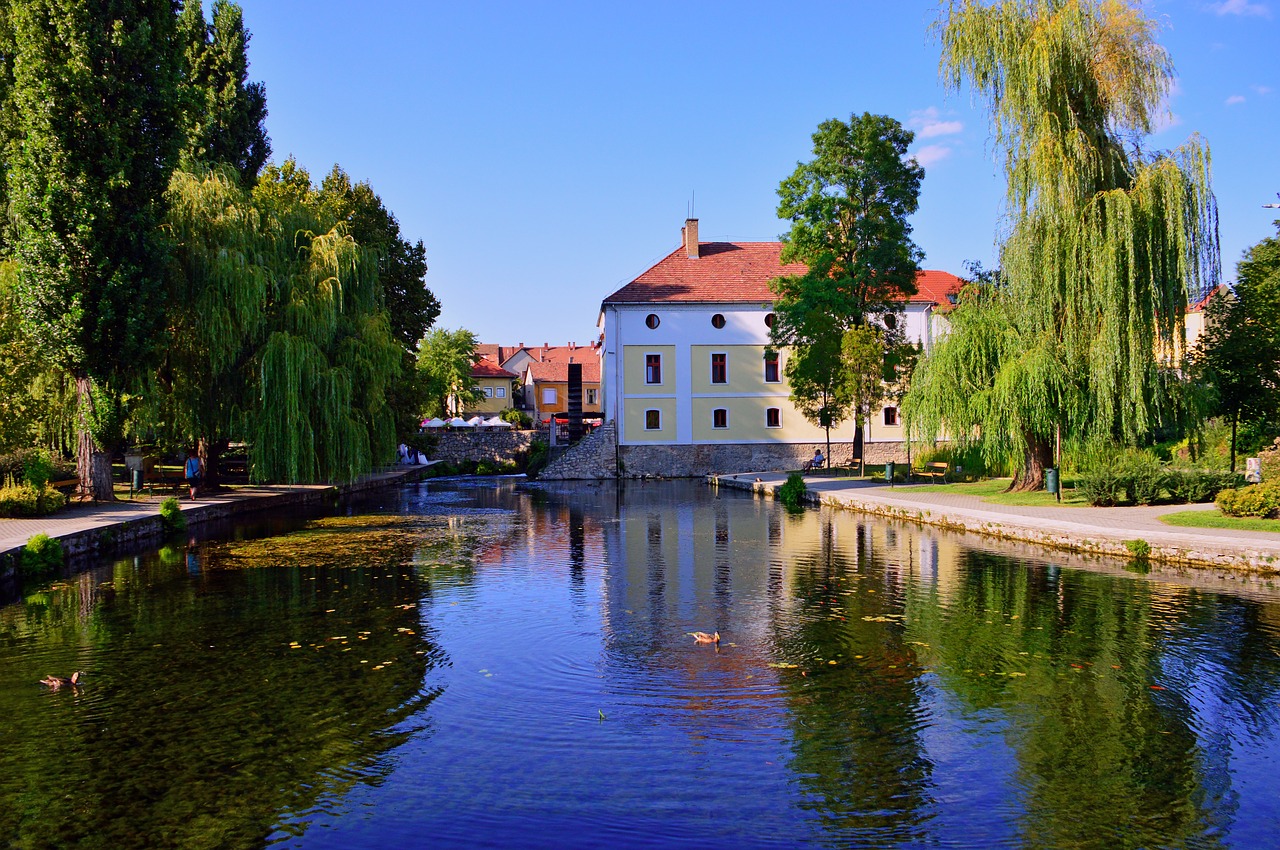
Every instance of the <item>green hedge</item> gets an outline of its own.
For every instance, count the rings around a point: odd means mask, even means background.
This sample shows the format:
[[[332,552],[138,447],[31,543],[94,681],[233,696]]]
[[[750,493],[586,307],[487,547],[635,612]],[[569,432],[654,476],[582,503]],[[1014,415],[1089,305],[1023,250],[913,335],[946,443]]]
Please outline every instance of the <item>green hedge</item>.
[[[67,496],[43,483],[38,487],[24,481],[17,482],[10,476],[0,488],[0,517],[36,517],[51,514],[64,507],[67,502]]]
[[[1075,483],[1076,492],[1096,507],[1133,504],[1149,505],[1162,500],[1173,502],[1210,502],[1224,489],[1237,486],[1241,480],[1239,474],[1223,471],[1163,466],[1153,454],[1145,450],[1130,449],[1108,454],[1093,454],[1077,473]]]
[[[1274,480],[1237,489],[1224,490],[1217,495],[1216,504],[1222,513],[1230,516],[1268,518],[1275,517],[1280,507],[1280,480]]]

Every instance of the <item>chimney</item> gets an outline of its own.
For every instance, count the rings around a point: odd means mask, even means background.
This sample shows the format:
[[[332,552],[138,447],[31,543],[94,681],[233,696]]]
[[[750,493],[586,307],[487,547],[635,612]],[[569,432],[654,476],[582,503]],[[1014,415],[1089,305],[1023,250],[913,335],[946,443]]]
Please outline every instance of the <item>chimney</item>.
[[[699,259],[698,219],[694,218],[687,218],[682,231],[682,237],[687,257],[691,259]]]
[[[571,352],[572,351],[576,349],[576,345],[574,341],[570,341],[568,345],[568,346]]]

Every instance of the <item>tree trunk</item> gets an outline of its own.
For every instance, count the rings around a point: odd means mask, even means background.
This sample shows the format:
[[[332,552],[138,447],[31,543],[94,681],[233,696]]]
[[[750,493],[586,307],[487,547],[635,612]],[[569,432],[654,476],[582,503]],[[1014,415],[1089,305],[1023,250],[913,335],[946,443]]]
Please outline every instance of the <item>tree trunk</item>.
[[[828,424],[825,428],[826,442],[826,450],[824,458],[824,467],[830,467],[831,446],[830,441],[830,427]]]
[[[204,476],[201,489],[207,492],[215,492],[219,490],[220,480],[220,458],[229,446],[229,439],[210,440],[204,436],[198,439],[197,452],[204,465]]]
[[[1238,412],[1234,412],[1232,418],[1232,426],[1230,452],[1230,472],[1234,473],[1236,466],[1237,438]]]
[[[110,455],[95,443],[89,429],[88,418],[94,404],[90,380],[87,376],[77,376],[75,380],[77,403],[77,476],[79,480],[77,496],[82,499],[91,499],[95,501],[115,501],[111,477]]]
[[[1042,490],[1045,486],[1045,470],[1053,465],[1053,448],[1051,440],[1029,433],[1024,435],[1024,457],[1022,468],[1018,470],[1008,490],[1022,492]]]

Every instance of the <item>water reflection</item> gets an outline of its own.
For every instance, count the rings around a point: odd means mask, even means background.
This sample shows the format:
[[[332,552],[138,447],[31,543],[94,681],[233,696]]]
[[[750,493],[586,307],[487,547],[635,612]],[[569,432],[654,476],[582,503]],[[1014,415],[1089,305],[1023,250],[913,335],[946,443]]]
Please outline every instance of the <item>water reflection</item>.
[[[1242,590],[1139,576],[1059,558],[1011,558],[973,539],[818,510],[789,516],[774,504],[689,483],[548,487],[482,480],[409,486],[282,536],[178,544],[149,558],[124,560],[0,610],[0,710],[13,719],[12,748],[0,755],[0,826],[20,846],[422,846],[608,846],[1254,847],[1272,844],[1280,806],[1274,756],[1280,709],[1280,596],[1257,582]],[[33,684],[42,674],[91,671],[82,694],[46,694]],[[694,643],[691,631],[721,632],[719,647]]]

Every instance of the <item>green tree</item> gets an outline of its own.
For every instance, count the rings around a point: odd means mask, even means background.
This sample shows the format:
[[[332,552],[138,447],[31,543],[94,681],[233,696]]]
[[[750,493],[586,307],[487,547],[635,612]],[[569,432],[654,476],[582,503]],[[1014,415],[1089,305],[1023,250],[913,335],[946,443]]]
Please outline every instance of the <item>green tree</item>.
[[[424,283],[427,270],[425,247],[422,242],[412,243],[403,238],[398,221],[367,182],[353,183],[343,170],[336,166],[320,185],[319,200],[327,215],[343,223],[358,244],[376,254],[382,301],[390,323],[391,334],[402,348],[402,368],[388,385],[388,404],[394,412],[397,442],[402,442],[418,430],[420,417],[427,402],[426,390],[416,365],[418,344],[439,315],[440,303]]]
[[[877,327],[864,325],[848,329],[842,338],[841,359],[847,371],[851,411],[854,418],[855,429],[860,429],[883,404],[889,394],[889,384],[894,377],[887,362],[885,336]]]
[[[1238,430],[1241,423],[1258,427],[1269,438],[1276,427],[1276,418],[1280,410],[1280,239],[1270,236],[1248,250],[1239,265],[1234,293],[1216,295],[1207,303],[1205,330],[1190,357],[1192,369],[1211,386],[1213,393],[1212,413],[1231,420],[1230,464],[1233,472],[1236,464]]]
[[[271,153],[271,145],[265,127],[267,113],[265,89],[262,83],[248,81],[248,46],[251,36],[244,24],[241,6],[226,0],[215,0],[212,7],[212,24],[205,22],[201,0],[189,0],[183,8],[179,28],[184,50],[183,63],[186,78],[184,119],[186,138],[183,154],[186,162],[226,163],[235,168],[245,186],[252,186]]]
[[[995,141],[1004,158],[1010,228],[1000,252],[1002,291],[955,311],[952,333],[925,359],[908,399],[913,425],[932,438],[945,431],[962,445],[980,438],[988,458],[1014,457],[1017,470],[1012,489],[1041,489],[1057,426],[1074,442],[1135,444],[1150,438],[1178,401],[1169,394],[1172,359],[1181,335],[1189,291],[1199,292],[1216,283],[1218,265],[1215,203],[1209,188],[1208,151],[1195,139],[1173,153],[1147,154],[1138,144],[1151,127],[1173,80],[1170,59],[1154,39],[1154,25],[1134,2],[1087,0],[959,0],[948,5],[940,24],[943,76],[954,89],[967,82],[989,106]]]
[[[424,412],[434,416],[456,415],[469,403],[478,402],[483,396],[479,393],[477,381],[471,377],[471,370],[480,358],[476,352],[477,338],[471,331],[461,328],[455,331],[437,329],[427,334],[420,347],[418,367],[424,375],[430,407]]]
[[[901,311],[902,299],[914,293],[920,252],[911,239],[908,218],[916,210],[923,169],[905,154],[914,136],[892,118],[865,113],[845,123],[835,119],[823,122],[813,136],[814,160],[801,163],[779,186],[778,217],[792,221],[790,232],[783,236],[782,260],[806,265],[806,273],[773,280],[775,320],[771,333],[772,344],[792,350],[786,368],[794,405],[812,422],[824,428],[830,456],[830,429],[853,413],[855,401],[866,406],[868,382],[855,379],[864,373],[846,360],[845,332],[875,322],[891,324],[886,317]],[[872,372],[879,377],[883,368],[883,356]],[[855,399],[854,384],[862,388]],[[855,344],[866,341],[856,335]]]
[[[7,171],[23,311],[44,356],[75,379],[79,406],[78,470],[83,494],[112,500],[108,449],[118,432],[122,393],[155,359],[155,348],[164,324],[166,242],[158,226],[163,214],[162,197],[180,144],[179,52],[176,48],[174,7],[170,0],[123,0],[110,4],[67,4],[46,0],[16,0],[12,4],[12,109],[16,139]]]

